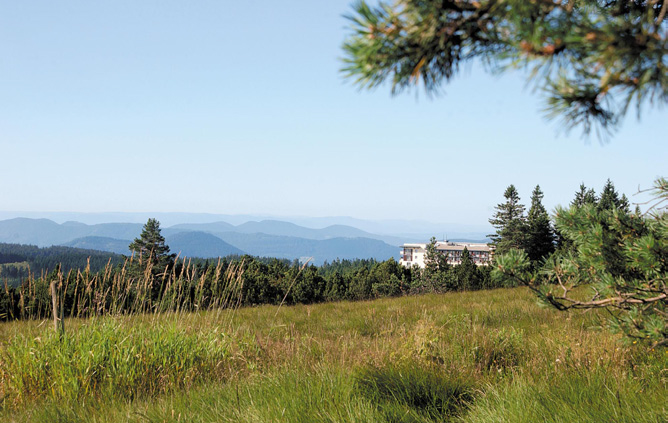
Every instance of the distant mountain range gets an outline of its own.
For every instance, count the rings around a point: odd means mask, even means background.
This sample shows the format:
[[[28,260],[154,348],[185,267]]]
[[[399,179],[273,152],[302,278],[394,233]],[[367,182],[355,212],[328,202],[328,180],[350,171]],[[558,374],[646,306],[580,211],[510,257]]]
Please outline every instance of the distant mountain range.
[[[425,241],[434,236],[440,238],[476,240],[482,240],[489,234],[493,232],[493,228],[485,222],[480,224],[438,223],[416,220],[403,219],[385,220],[367,220],[344,216],[309,217],[303,216],[241,215],[234,215],[203,213],[161,212],[96,212],[92,213],[72,212],[54,212],[0,211],[0,220],[12,219],[17,217],[32,218],[44,218],[60,223],[71,221],[79,222],[92,225],[109,222],[123,222],[143,224],[150,218],[157,218],[165,228],[181,224],[212,224],[209,222],[219,222],[235,227],[248,222],[277,221],[290,223],[307,228],[319,229],[339,225],[351,227],[371,234],[384,235],[401,238],[401,242]]]
[[[236,225],[223,221],[205,223],[184,223],[162,228],[162,232],[172,252],[188,257],[216,258],[231,255],[249,254],[259,256],[292,259],[312,257],[315,264],[338,259],[373,258],[383,260],[393,257],[398,258],[400,245],[406,242],[424,241],[428,239],[405,238],[389,235],[378,235],[352,226],[337,224],[319,228],[311,228],[284,221],[274,220],[248,221]],[[143,223],[103,223],[90,225],[75,221],[67,221],[60,224],[48,219],[15,218],[0,221],[0,242],[36,245],[42,247],[57,245],[111,252],[129,255],[128,244],[141,233]]]
[[[259,233],[263,234],[281,236],[302,238],[314,240],[323,240],[335,238],[366,238],[380,240],[391,245],[400,245],[407,241],[403,238],[387,235],[380,235],[367,232],[351,226],[343,225],[331,225],[321,229],[316,229],[300,226],[289,222],[274,220],[263,220],[261,221],[251,221],[235,226],[225,222],[219,222],[200,224],[178,224],[170,227],[168,230],[192,230],[218,234],[226,232],[230,232],[250,234],[255,234]]]
[[[75,248],[112,252],[118,254],[129,255],[130,253],[128,247],[131,241],[118,239],[107,237],[89,236],[75,239],[60,245]]]
[[[400,239],[395,237],[372,234],[355,228],[343,225],[334,225],[321,229],[308,228],[287,222],[269,220],[257,222],[248,222],[235,226],[225,222],[217,222],[202,224],[179,224],[161,230],[171,251],[182,256],[209,258],[246,254],[291,259],[312,257],[315,265],[336,259],[372,258],[382,260],[398,256]],[[91,225],[70,221],[59,224],[47,219],[16,218],[0,221],[0,242],[36,245],[42,247],[57,245],[110,252],[129,255],[128,244],[141,233],[143,225],[136,223],[107,223]]]
[[[180,232],[165,236],[165,240],[171,251],[181,256],[209,258],[216,257],[223,257],[231,255],[242,255],[247,253],[229,244],[218,237],[208,233],[193,231],[186,232]],[[119,254],[127,255],[131,254],[128,247],[132,240],[130,239],[117,239],[108,237],[89,236],[85,237],[77,238],[61,245],[77,248],[90,249],[113,252]]]
[[[78,222],[67,221],[61,225],[47,219],[16,218],[0,221],[0,242],[27,244],[31,244],[43,247],[55,245],[62,245],[77,238],[88,237],[108,237],[118,239],[133,239],[141,233],[142,224],[134,223],[108,223],[93,225],[88,225]]]

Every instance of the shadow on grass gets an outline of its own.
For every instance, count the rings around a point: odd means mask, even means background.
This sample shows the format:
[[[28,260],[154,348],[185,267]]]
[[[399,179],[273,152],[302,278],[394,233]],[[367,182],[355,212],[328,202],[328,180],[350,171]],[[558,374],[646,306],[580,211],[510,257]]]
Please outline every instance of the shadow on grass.
[[[395,364],[382,367],[366,367],[357,371],[355,376],[356,392],[373,403],[385,416],[388,422],[419,422],[448,421],[464,412],[473,399],[473,383],[457,375],[449,375],[442,372],[413,363]]]

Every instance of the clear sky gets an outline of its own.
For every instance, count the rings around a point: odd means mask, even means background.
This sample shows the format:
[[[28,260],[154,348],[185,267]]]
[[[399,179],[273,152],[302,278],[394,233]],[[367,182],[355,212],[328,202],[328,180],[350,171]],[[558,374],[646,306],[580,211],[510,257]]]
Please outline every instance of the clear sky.
[[[525,85],[521,72],[494,78],[474,65],[446,88],[444,96],[434,99],[408,94],[392,98],[387,87],[371,92],[358,90],[340,75],[341,44],[347,34],[345,18],[352,0],[306,1],[151,1],[9,1],[0,3],[0,150],[1,154],[0,211],[142,211],[321,216],[343,215],[369,219],[415,219],[485,225],[507,184],[515,184],[526,204],[533,186],[541,184],[548,209],[569,202],[581,181],[599,191],[609,177],[620,191],[631,194],[667,172],[666,109],[651,110],[638,123],[634,112],[628,115],[621,131],[607,144],[583,140],[577,131],[567,135],[542,117],[540,97]]]

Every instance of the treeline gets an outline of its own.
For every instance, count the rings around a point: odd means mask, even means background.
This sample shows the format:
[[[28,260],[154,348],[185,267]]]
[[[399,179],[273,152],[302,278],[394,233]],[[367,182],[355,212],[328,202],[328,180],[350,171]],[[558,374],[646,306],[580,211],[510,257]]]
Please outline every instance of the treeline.
[[[493,277],[509,280],[529,287],[541,301],[559,310],[580,309],[584,310],[605,309],[610,329],[622,332],[634,342],[646,343],[654,348],[668,345],[668,180],[657,177],[652,188],[644,190],[654,198],[644,203],[648,208],[643,214],[637,205],[633,211],[625,195],[619,195],[609,179],[599,195],[592,189],[581,185],[569,207],[556,207],[554,217],[553,243],[545,243],[550,248],[541,256],[532,256],[531,231],[527,232],[527,221],[521,213],[499,227]],[[512,200],[511,196],[506,203],[499,206],[499,213],[509,211]]]
[[[304,304],[344,300],[362,300],[419,293],[494,288],[488,266],[478,267],[469,259],[459,266],[439,269],[407,269],[393,259],[380,262],[373,260],[339,260],[319,266],[303,265],[298,262],[244,256],[230,259],[210,260],[194,259],[178,260],[163,272],[156,271],[149,262],[128,261],[114,266],[110,265],[98,272],[74,271],[64,272],[58,267],[44,277],[30,277],[17,287],[5,287],[0,294],[0,320],[51,317],[51,297],[50,286],[54,282],[64,317],[89,317],[93,315],[202,310],[241,305],[248,306],[267,304]]]
[[[0,280],[3,285],[17,286],[23,281],[30,277],[40,277],[44,273],[54,269],[59,265],[63,272],[79,269],[83,270],[90,265],[90,272],[98,272],[102,270],[110,263],[115,266],[123,262],[125,257],[113,253],[59,246],[42,248],[32,245],[0,243]]]
[[[246,256],[225,258],[220,260],[182,259],[176,260],[160,233],[159,223],[151,218],[140,236],[129,246],[135,256],[129,258],[93,251],[88,252],[64,247],[45,249],[29,246],[0,245],[4,260],[25,258],[31,266],[52,269],[50,273],[29,273],[18,286],[6,286],[0,292],[0,319],[43,318],[52,314],[50,286],[54,284],[62,315],[85,317],[93,315],[202,310],[240,305],[249,306],[265,304],[303,304],[344,300],[362,300],[419,293],[487,289],[513,284],[507,280],[491,278],[491,266],[478,266],[473,263],[467,250],[463,251],[460,265],[449,265],[447,258],[435,249],[435,239],[428,245],[424,269],[403,267],[393,259],[380,262],[373,260],[339,260],[319,266],[301,264],[284,260]],[[563,251],[573,247],[572,242],[557,231],[542,204],[543,195],[539,186],[534,190],[528,215],[512,185],[505,192],[506,202],[498,205],[494,216],[490,221],[498,231],[492,236],[497,255],[516,249],[525,250],[533,263],[538,264],[557,250]],[[576,208],[588,204],[601,209],[629,210],[628,200],[617,193],[609,180],[599,198],[592,189],[581,186],[572,203]],[[90,268],[85,268],[90,256]]]
[[[523,250],[527,255],[533,266],[537,267],[547,258],[557,251],[564,253],[573,248],[573,241],[569,239],[557,229],[542,203],[544,194],[538,185],[533,189],[529,211],[525,213],[525,208],[514,185],[509,185],[504,193],[505,202],[497,205],[493,216],[489,221],[496,229],[496,233],[489,235],[497,257],[512,250]],[[593,189],[581,184],[569,206],[579,208],[589,205],[599,212],[605,211],[610,212],[614,210],[627,214],[631,213],[629,201],[626,195],[618,193],[612,182],[608,179],[599,197]],[[635,214],[639,215],[640,211],[636,210]]]

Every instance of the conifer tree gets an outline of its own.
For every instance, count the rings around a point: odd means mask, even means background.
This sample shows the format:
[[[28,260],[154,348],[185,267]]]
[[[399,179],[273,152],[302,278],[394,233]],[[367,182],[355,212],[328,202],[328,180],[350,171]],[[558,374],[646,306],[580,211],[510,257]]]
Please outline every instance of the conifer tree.
[[[546,117],[562,120],[566,127],[579,127],[588,135],[593,128],[603,135],[615,130],[631,104],[636,103],[640,114],[640,105],[648,99],[661,105],[668,103],[668,70],[666,66],[668,36],[665,1],[618,0],[602,1],[450,0],[399,0],[390,2],[386,0],[374,7],[363,1],[355,2],[351,16],[351,33],[344,43],[344,73],[361,87],[370,88],[389,82],[394,93],[422,84],[428,93],[437,93],[442,85],[455,77],[462,64],[477,59],[493,70],[504,71],[514,68],[532,68],[533,80],[546,96]]]
[[[489,221],[496,229],[496,233],[488,236],[492,239],[491,243],[495,248],[495,254],[502,254],[512,249],[524,249],[526,242],[526,219],[524,215],[525,207],[521,204],[519,195],[515,187],[512,184],[505,190],[504,195],[506,202],[499,204],[495,207],[496,211],[493,217]]]
[[[631,212],[630,203],[626,195],[627,194],[622,194],[619,204],[619,208],[623,210],[627,213],[629,213]]]
[[[422,273],[422,279],[425,285],[433,292],[438,292],[442,290],[450,284],[449,272],[451,267],[448,262],[448,258],[447,253],[440,252],[436,250],[437,243],[436,238],[432,237],[426,247],[425,254],[425,267]]]
[[[587,189],[583,182],[580,186],[578,191],[576,192],[574,200],[571,202],[571,206],[581,207],[586,204],[596,204],[597,200],[594,189]]]
[[[482,275],[477,266],[470,257],[470,253],[465,246],[462,252],[460,264],[454,268],[455,276],[456,276],[459,289],[467,289],[476,290],[482,288]]]
[[[624,194],[622,197],[620,197],[614,186],[614,185],[610,179],[608,179],[602,191],[601,196],[597,204],[597,208],[599,211],[608,210],[621,209],[628,213],[630,212],[630,206],[628,200]]]
[[[591,205],[596,206],[598,200],[594,190],[585,186],[584,183],[581,183],[579,189],[575,194],[575,198],[570,203],[571,208],[580,208],[586,205]],[[572,241],[565,237],[558,228],[554,228],[558,249],[563,253],[568,251],[575,252],[575,247]]]
[[[140,272],[145,271],[150,265],[153,276],[161,274],[172,267],[174,263],[174,255],[169,253],[169,246],[165,244],[165,239],[161,234],[160,224],[156,219],[150,218],[144,226],[140,236],[129,245],[129,249],[132,251]]]
[[[511,250],[506,255],[496,255],[495,277],[527,285],[544,301],[561,310],[603,308],[607,309],[611,327],[638,341],[649,341],[655,346],[668,347],[668,208],[668,179],[658,178],[653,189],[656,198],[651,206],[652,214],[642,215],[628,213],[622,208],[607,209],[588,204],[581,207],[557,208],[555,216],[557,228],[575,245],[572,250],[558,252],[551,256],[542,267],[537,269],[533,267],[524,251]],[[589,286],[591,297],[584,297],[581,289],[576,295],[572,291],[583,285]],[[614,199],[612,184],[608,186],[606,197]]]
[[[555,250],[555,234],[547,212],[542,203],[543,193],[538,184],[533,191],[531,201],[531,206],[528,213],[527,224],[527,230],[526,251],[531,261],[535,263],[550,255]]]
[[[426,245],[424,262],[425,260],[425,269],[427,272],[434,273],[441,271],[448,271],[449,267],[447,253],[437,251],[437,242],[435,237],[432,237],[427,245]]]

